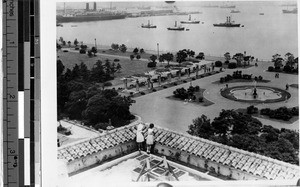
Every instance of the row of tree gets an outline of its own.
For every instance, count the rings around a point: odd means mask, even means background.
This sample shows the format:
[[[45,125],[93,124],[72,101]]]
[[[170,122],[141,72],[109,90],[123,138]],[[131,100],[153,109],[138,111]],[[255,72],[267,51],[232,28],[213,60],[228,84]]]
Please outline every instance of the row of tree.
[[[200,137],[245,150],[263,155],[286,162],[299,165],[298,153],[299,149],[299,133],[294,131],[283,128],[280,130],[271,126],[262,125],[262,123],[257,119],[245,114],[239,113],[233,110],[222,110],[219,116],[215,118],[212,122],[204,115],[193,120],[193,123],[189,127],[188,133],[192,135]]]
[[[65,72],[65,68],[61,60],[57,60],[57,92],[58,104],[57,103],[58,111],[58,121],[64,117],[83,121],[85,125],[102,128],[99,124],[107,124],[111,118],[112,126],[121,126],[127,124],[133,117],[130,113],[129,108],[132,102],[131,98],[125,97],[121,97],[118,92],[112,89],[103,89],[103,86],[106,81],[113,79],[118,65],[114,65],[108,60],[104,63],[99,59],[90,71],[83,62],[79,65],[75,65],[72,70],[68,69]]]
[[[253,62],[254,58],[253,56],[249,56],[249,54],[247,57],[246,53],[242,54],[244,53],[238,53],[234,54],[231,58],[231,56],[229,52],[226,52],[224,55],[226,61],[230,61],[232,59],[236,60],[237,66],[238,67],[250,65],[250,62]]]
[[[295,59],[294,55],[288,52],[288,53],[285,54],[285,58],[282,58],[280,54],[276,54],[272,56],[272,61],[274,64],[275,71],[280,71],[282,70],[288,73],[292,73],[294,72],[298,73],[298,57],[296,58]],[[274,70],[271,68],[269,68],[269,70]],[[282,64],[285,62],[285,65]],[[282,68],[283,66],[283,70]]]
[[[127,51],[127,46],[124,44],[119,45],[119,44],[112,43],[111,46],[112,49],[114,50],[118,50],[124,53]]]

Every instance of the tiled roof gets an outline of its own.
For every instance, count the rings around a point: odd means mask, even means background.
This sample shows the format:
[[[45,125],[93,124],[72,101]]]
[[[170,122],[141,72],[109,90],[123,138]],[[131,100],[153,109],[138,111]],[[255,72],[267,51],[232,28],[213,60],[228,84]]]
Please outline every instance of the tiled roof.
[[[270,158],[231,147],[214,142],[205,139],[192,136],[171,131],[166,129],[155,127],[154,130],[155,135],[154,135],[156,142],[162,145],[182,151],[231,167],[255,175],[269,179],[288,179],[299,178],[299,166],[294,165]],[[116,129],[104,135],[68,146],[59,148],[58,153],[58,158],[65,159],[70,161],[104,150],[122,143],[134,140],[136,133],[136,124],[133,125]],[[147,132],[147,126],[143,131]],[[143,134],[146,139],[147,133]]]

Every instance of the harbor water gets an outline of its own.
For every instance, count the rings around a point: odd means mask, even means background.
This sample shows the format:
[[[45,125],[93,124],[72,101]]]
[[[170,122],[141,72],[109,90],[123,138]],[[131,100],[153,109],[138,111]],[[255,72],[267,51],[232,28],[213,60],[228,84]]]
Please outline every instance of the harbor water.
[[[124,44],[130,48],[138,47],[150,50],[157,50],[157,43],[159,43],[159,50],[174,52],[183,49],[193,49],[196,53],[203,52],[208,55],[221,56],[226,52],[233,54],[246,51],[247,55],[252,55],[256,58],[267,60],[271,59],[273,55],[277,53],[284,56],[288,51],[298,57],[298,27],[297,14],[283,14],[282,11],[285,7],[267,2],[256,2],[242,2],[236,3],[236,9],[241,13],[230,13],[231,9],[221,8],[187,7],[179,7],[182,11],[199,11],[203,14],[194,14],[191,16],[192,20],[200,20],[200,24],[183,24],[188,31],[170,31],[166,28],[174,26],[175,21],[179,22],[188,20],[188,15],[159,16],[130,18],[116,20],[73,23],[63,23],[63,27],[57,27],[57,38],[63,37],[65,41],[69,41],[73,42],[75,38],[88,44],[94,44],[96,38],[97,45],[104,45],[109,46],[113,43]],[[212,24],[225,22],[227,16],[231,16],[231,20],[244,26],[237,28],[215,27]],[[141,24],[147,24],[148,20],[158,27],[154,29],[141,28]],[[264,12],[264,16],[259,14]]]

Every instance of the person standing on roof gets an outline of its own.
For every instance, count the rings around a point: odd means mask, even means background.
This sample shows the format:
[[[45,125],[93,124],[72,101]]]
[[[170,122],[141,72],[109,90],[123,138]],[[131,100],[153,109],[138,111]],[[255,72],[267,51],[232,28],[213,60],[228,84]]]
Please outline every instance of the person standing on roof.
[[[154,142],[154,125],[155,124],[151,123],[148,130],[147,134],[147,138],[146,142],[147,146],[147,153],[150,154],[152,146],[153,146]]]
[[[138,149],[140,152],[143,148],[144,137],[143,134],[143,128],[144,126],[141,122],[137,127],[136,137],[137,147],[138,145]]]

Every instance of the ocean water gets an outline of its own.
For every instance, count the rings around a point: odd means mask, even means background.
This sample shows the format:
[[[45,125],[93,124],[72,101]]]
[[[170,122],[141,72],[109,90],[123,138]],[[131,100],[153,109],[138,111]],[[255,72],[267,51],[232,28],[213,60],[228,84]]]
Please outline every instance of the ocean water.
[[[128,18],[120,20],[74,23],[63,23],[63,27],[57,27],[57,38],[62,37],[67,41],[73,42],[75,38],[89,44],[94,44],[96,37],[97,45],[106,45],[110,46],[113,43],[124,44],[131,48],[138,47],[148,50],[157,50],[157,43],[159,43],[159,50],[174,52],[184,48],[194,50],[197,54],[201,51],[208,55],[222,56],[226,52],[233,54],[246,51],[248,54],[260,59],[269,60],[277,53],[283,56],[288,52],[298,56],[298,14],[283,14],[281,10],[287,8],[275,3],[254,2],[241,2],[235,3],[237,8],[241,13],[230,14],[231,9],[217,8],[206,8],[198,6],[189,7],[188,2],[183,5],[187,6],[178,7],[182,10],[197,11],[201,11],[203,14],[193,14],[192,19],[201,20],[200,24],[191,25],[184,24],[190,31],[168,31],[167,27],[174,26],[175,21],[179,22],[188,19],[188,15],[174,16],[163,16]],[[218,23],[225,22],[227,16],[231,16],[232,20],[245,26],[238,28],[213,27],[213,23]],[[158,27],[155,29],[149,29],[141,28],[141,24],[145,24],[149,21]],[[259,15],[259,13],[264,13],[264,15]],[[290,10],[295,7],[289,7]]]

